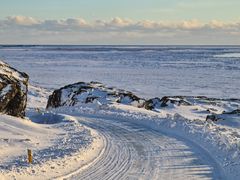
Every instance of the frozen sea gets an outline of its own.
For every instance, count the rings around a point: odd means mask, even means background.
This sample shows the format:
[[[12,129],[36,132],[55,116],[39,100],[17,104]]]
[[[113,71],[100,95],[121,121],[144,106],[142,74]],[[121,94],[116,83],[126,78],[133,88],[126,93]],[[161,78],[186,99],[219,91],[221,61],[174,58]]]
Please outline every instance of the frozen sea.
[[[152,97],[161,97],[167,95],[203,95],[211,97],[228,98],[240,98],[240,46],[21,46],[14,46],[0,45],[0,58],[16,68],[29,74],[31,83],[42,87],[51,88],[58,88],[64,85],[80,81],[100,81],[110,86],[114,86],[132,91],[139,95],[147,98]]]

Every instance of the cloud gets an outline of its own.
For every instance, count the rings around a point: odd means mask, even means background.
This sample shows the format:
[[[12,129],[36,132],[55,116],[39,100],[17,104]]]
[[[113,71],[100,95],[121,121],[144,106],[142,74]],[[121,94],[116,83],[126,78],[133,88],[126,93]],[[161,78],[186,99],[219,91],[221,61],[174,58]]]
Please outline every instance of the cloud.
[[[123,27],[131,25],[133,22],[132,21],[128,19],[124,19],[117,17],[115,18],[113,18],[109,23],[105,23],[110,26]]]
[[[146,44],[176,44],[180,43],[191,44],[199,43],[214,44],[218,43],[235,44],[239,44],[240,42],[239,34],[240,30],[240,22],[226,22],[217,20],[213,20],[209,22],[202,22],[198,20],[189,20],[176,22],[168,21],[156,21],[146,20],[136,21],[129,19],[117,17],[107,21],[105,20],[87,21],[81,18],[72,18],[57,20],[51,19],[41,20],[30,17],[20,16],[13,16],[0,20],[0,42],[14,41],[19,42],[19,41],[33,43],[37,42],[42,43],[80,43],[95,44],[99,42],[101,44],[112,44],[110,43],[119,44],[123,43],[132,44],[139,43]],[[6,36],[7,33],[10,36]]]
[[[65,21],[68,26],[88,26],[88,24],[84,19],[80,18],[75,18],[77,19],[71,18],[70,18]]]
[[[81,18],[71,18],[59,20],[41,20],[35,19],[31,17],[19,16],[11,16],[4,20],[0,20],[0,23],[11,28],[11,26],[28,26],[29,29],[39,28],[43,30],[49,30],[58,31],[66,30],[66,31],[70,30],[75,31],[83,30],[100,31],[98,30],[107,31],[121,31],[131,32],[136,31],[149,32],[149,30],[153,30],[157,32],[164,30],[182,30],[191,31],[211,28],[212,29],[235,29],[239,30],[239,23],[235,22],[231,22],[227,23],[222,21],[214,20],[207,23],[200,22],[199,20],[190,20],[177,22],[163,21],[159,21],[159,22],[147,20],[138,21],[134,21],[129,19],[125,19],[117,17],[110,20],[111,21],[97,20],[93,22],[88,22]]]
[[[31,17],[19,16],[10,16],[8,17],[7,18],[6,23],[20,25],[27,26],[36,25],[34,24],[39,24],[40,22],[40,21],[35,19]]]
[[[204,27],[204,24],[197,20],[191,20],[189,21],[182,21],[184,22],[180,23],[179,28],[184,29],[190,29],[188,30],[196,29],[200,29]]]

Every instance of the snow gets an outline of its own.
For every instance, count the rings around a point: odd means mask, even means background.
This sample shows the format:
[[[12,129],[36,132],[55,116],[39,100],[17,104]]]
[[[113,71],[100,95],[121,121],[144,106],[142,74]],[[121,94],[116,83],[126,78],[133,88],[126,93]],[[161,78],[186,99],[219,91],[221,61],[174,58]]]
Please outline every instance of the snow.
[[[97,162],[92,166],[78,174],[75,174],[72,179],[119,179],[173,179],[171,178],[180,179],[210,179],[212,178],[219,179],[224,177],[220,169],[216,166],[215,161],[210,158],[207,152],[203,150],[196,145],[173,135],[159,131],[155,131],[147,127],[130,121],[124,117],[114,116],[115,118],[107,116],[103,116],[101,117],[93,114],[79,119],[81,123],[96,129],[103,134],[106,139],[106,144],[105,151]]]
[[[220,116],[222,119],[218,120],[216,123],[222,126],[226,126],[237,129],[236,132],[240,127],[240,123],[239,118],[240,120],[240,115],[238,114],[229,116],[229,115],[224,114]]]
[[[122,90],[123,89],[119,89],[112,87],[108,87],[101,83],[97,82],[92,82],[88,83],[80,82],[81,83],[77,83],[66,86],[60,89],[55,93],[61,93],[59,105],[64,106],[76,106],[80,104],[91,103],[93,102],[96,105],[101,105],[108,104],[114,102],[120,102],[124,104],[131,104],[137,106],[140,104],[142,99],[140,100],[138,97],[134,96],[130,96],[133,95],[131,92]]]
[[[41,125],[37,125],[29,120],[20,119],[4,115],[1,115],[0,128],[1,140],[0,142],[1,150],[0,154],[1,158],[1,163],[2,167],[4,162],[9,161],[18,156],[26,154],[26,149],[29,148],[35,150],[33,151],[49,146],[53,145],[52,144],[50,140],[51,139],[55,138],[55,134],[60,133],[57,129],[45,128]]]
[[[101,151],[103,142],[98,133],[93,130],[93,129],[82,126],[74,117],[63,114],[59,114],[44,112],[46,106],[47,98],[49,94],[49,90],[29,85],[27,115],[27,119],[22,119],[0,114],[0,145],[1,149],[0,154],[0,179],[45,179],[62,176],[68,174],[93,161]],[[33,153],[33,164],[27,164],[27,149],[31,149]]]
[[[49,89],[42,88],[38,86],[34,86],[30,84],[28,87],[27,105],[27,109],[30,110],[45,110],[48,98],[52,91]]]
[[[215,55],[215,57],[224,58],[240,58],[240,53],[225,53],[227,54],[223,54]]]
[[[240,53],[240,46],[204,46],[200,47],[182,46],[150,46],[146,47],[138,46],[131,47],[105,46],[23,46],[19,47],[0,47],[0,57],[13,66],[29,74],[31,84],[49,89],[55,89],[73,83],[81,81],[85,82],[96,81],[101,82],[105,84],[134,92],[136,95],[147,98],[181,95],[203,95],[209,97],[227,98],[234,97],[232,98],[240,97],[240,61],[235,58],[223,58],[213,57],[216,55],[230,53]]]
[[[72,115],[78,117],[82,117],[94,119],[95,118],[99,118],[103,119],[102,122],[104,126],[104,120],[109,119],[114,122],[117,121],[121,127],[125,124],[125,121],[135,124],[138,124],[142,127],[147,127],[151,130],[152,129],[158,132],[165,133],[169,136],[180,137],[184,139],[184,141],[189,141],[195,145],[197,145],[204,149],[201,153],[205,151],[213,158],[216,163],[212,168],[217,168],[217,166],[220,166],[220,170],[216,173],[223,173],[220,179],[225,179],[224,176],[228,179],[236,179],[239,175],[239,166],[238,164],[240,156],[240,136],[239,129],[231,128],[228,123],[226,126],[220,126],[217,124],[212,122],[208,122],[198,119],[191,120],[183,117],[183,116],[188,117],[188,114],[183,111],[181,113],[182,115],[174,113],[170,110],[169,113],[167,110],[161,113],[142,109],[127,105],[116,104],[111,107],[101,107],[97,110],[95,106],[81,107],[65,107],[59,108],[54,111],[60,113],[64,112]],[[99,123],[94,121],[95,125]]]
[[[12,85],[10,84],[8,85],[4,88],[2,89],[0,93],[0,97],[2,97],[6,96],[7,93],[12,90]]]
[[[239,176],[237,169],[239,168],[238,163],[240,156],[240,148],[239,144],[240,140],[239,123],[239,115],[229,113],[221,114],[224,112],[230,112],[240,108],[240,99],[220,99],[201,97],[195,97],[189,96],[187,97],[168,97],[169,100],[166,106],[161,106],[158,99],[153,100],[154,105],[152,110],[147,110],[143,108],[137,108],[131,104],[125,104],[121,102],[114,101],[114,100],[106,104],[96,106],[98,102],[75,104],[73,108],[66,105],[57,109],[52,109],[53,112],[60,113],[66,113],[76,117],[99,118],[103,119],[103,123],[105,119],[111,119],[113,122],[118,121],[124,125],[123,120],[134,124],[138,124],[144,127],[147,127],[161,133],[172,134],[176,137],[180,137],[187,141],[191,141],[195,147],[197,141],[199,146],[198,148],[203,148],[207,153],[205,154],[215,154],[210,156],[216,161],[216,165],[214,167],[220,166],[220,171],[225,172],[220,177],[224,179],[224,174],[230,179],[234,179]],[[206,120],[206,117],[211,113],[223,115],[225,120],[220,120],[215,122]],[[103,95],[102,99],[105,98],[105,94],[100,93],[98,96]],[[96,120],[93,123],[98,124]]]
[[[14,70],[7,64],[0,60],[0,64],[1,70],[0,68],[0,73],[8,76],[12,76],[16,79],[21,81],[25,81],[26,78],[21,75],[21,74],[16,71],[12,71]]]
[[[0,49],[0,58],[4,56],[8,63],[30,74],[30,83],[28,95],[27,118],[23,119],[16,118],[0,114],[0,179],[82,179],[86,178],[99,179],[122,179],[126,178],[159,179],[237,179],[240,175],[240,130],[239,115],[222,114],[223,119],[215,122],[205,120],[210,113],[221,115],[223,111],[230,112],[240,107],[240,101],[218,99],[215,104],[207,103],[203,100],[189,98],[185,100],[193,105],[188,106],[169,103],[167,107],[156,106],[152,111],[137,107],[133,104],[129,104],[129,99],[123,99],[122,104],[116,103],[108,104],[105,95],[102,91],[86,92],[103,98],[99,101],[95,101],[91,104],[80,103],[73,107],[62,107],[46,111],[47,99],[54,89],[77,81],[100,81],[108,85],[132,91],[140,97],[161,97],[165,95],[201,95],[222,98],[239,98],[240,77],[238,56],[239,47],[153,47],[147,50],[142,47],[116,47],[112,49],[94,50],[94,48],[84,49],[80,47],[73,51],[67,51],[63,46],[61,50],[51,47],[41,46],[33,48],[28,47]],[[26,161],[26,149],[33,149],[34,161],[30,166]],[[70,98],[63,95],[61,100],[66,101]],[[84,101],[84,94],[82,94],[79,99]]]
[[[87,129],[83,127],[78,127],[80,123],[73,125],[64,124],[58,127],[54,127],[54,129],[58,130],[57,136],[50,138],[43,134],[41,134],[43,139],[48,139],[54,142],[46,147],[32,148],[33,152],[33,165],[26,164],[26,147],[22,143],[23,149],[25,154],[10,162],[8,161],[2,161],[1,164],[8,164],[1,166],[1,178],[5,179],[48,179],[60,177],[64,176],[85,166],[91,163],[98,155],[101,152],[103,143],[97,132],[96,132],[91,129]],[[14,143],[15,149],[12,153],[16,153],[16,147],[19,151],[20,148]],[[44,124],[46,130],[49,130]],[[36,134],[33,131],[32,134]],[[89,134],[91,130],[91,135]]]

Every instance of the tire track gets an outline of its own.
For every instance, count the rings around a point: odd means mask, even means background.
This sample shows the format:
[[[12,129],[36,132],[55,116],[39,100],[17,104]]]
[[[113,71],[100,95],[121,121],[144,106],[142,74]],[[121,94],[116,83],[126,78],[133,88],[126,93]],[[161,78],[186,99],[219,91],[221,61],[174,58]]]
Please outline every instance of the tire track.
[[[211,179],[224,179],[221,171],[208,153],[195,144],[188,143],[181,139],[167,135],[163,133],[151,130],[146,127],[122,120],[110,120],[99,118],[78,118],[81,123],[98,131],[103,136],[106,141],[105,150],[95,163],[90,166],[79,173],[71,177],[70,179],[75,179],[92,180],[96,179],[100,180],[133,179]]]

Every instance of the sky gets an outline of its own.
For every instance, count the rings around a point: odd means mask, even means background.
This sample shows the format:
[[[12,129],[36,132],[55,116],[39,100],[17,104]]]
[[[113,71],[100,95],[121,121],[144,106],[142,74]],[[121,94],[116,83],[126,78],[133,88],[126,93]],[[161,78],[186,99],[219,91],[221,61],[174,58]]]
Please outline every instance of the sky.
[[[174,44],[196,44],[203,45],[214,44],[218,45],[240,44],[240,0],[120,0],[46,0],[1,0],[0,7],[0,44],[155,44],[165,45]]]

